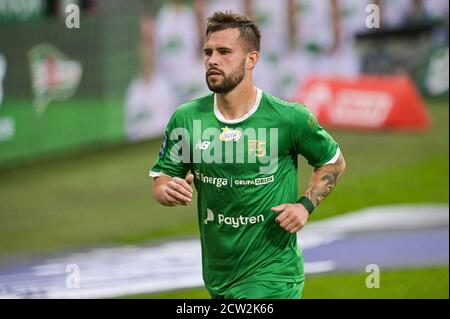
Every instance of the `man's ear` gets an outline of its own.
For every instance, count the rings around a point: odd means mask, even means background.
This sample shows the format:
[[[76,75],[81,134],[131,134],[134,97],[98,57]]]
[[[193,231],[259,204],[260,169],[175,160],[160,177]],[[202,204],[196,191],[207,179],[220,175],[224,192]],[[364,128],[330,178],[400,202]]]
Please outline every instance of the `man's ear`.
[[[252,51],[247,54],[246,64],[246,68],[249,69],[253,69],[258,61],[259,59],[259,52],[257,51]]]

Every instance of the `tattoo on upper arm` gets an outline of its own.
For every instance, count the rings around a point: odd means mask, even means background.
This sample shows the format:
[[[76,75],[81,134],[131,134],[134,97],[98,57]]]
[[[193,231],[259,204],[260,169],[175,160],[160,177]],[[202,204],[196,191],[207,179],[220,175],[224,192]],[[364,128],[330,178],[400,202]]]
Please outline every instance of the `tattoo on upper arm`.
[[[345,164],[342,155],[341,155],[335,163],[323,166],[318,168],[314,170],[312,177],[305,194],[313,203],[317,207],[332,191],[339,180],[345,168]]]

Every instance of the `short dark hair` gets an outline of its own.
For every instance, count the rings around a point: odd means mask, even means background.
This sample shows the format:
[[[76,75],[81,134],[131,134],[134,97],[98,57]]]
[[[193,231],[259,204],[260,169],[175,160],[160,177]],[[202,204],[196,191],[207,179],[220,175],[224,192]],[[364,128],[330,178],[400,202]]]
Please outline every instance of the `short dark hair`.
[[[260,31],[254,23],[249,17],[227,11],[226,12],[216,11],[207,19],[207,24],[206,35],[207,39],[211,33],[223,30],[230,28],[235,28],[239,29],[240,33],[240,39],[242,39],[248,51],[260,51],[260,42],[261,36]]]

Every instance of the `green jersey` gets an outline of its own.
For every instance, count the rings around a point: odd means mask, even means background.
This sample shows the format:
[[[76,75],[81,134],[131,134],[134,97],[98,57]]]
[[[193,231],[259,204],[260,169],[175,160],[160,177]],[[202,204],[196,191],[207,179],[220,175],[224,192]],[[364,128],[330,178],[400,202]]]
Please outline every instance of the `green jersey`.
[[[296,235],[288,232],[275,222],[276,215],[270,208],[285,203],[295,203],[298,198],[297,158],[300,153],[315,168],[333,161],[339,153],[338,145],[328,133],[319,125],[314,116],[307,108],[297,103],[290,103],[279,99],[257,89],[256,102],[247,114],[236,120],[226,120],[218,109],[215,94],[211,94],[180,106],[175,112],[168,123],[159,157],[150,172],[150,176],[165,175],[184,178],[190,170],[194,176],[194,182],[198,195],[198,219],[202,251],[203,278],[206,287],[212,295],[222,295],[230,288],[237,284],[255,281],[299,282],[304,280],[302,252],[298,248]]]

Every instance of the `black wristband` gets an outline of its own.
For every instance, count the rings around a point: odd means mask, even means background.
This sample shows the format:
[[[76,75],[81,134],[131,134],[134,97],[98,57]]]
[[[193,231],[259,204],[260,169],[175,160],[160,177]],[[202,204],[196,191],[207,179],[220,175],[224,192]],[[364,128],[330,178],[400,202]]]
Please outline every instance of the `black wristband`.
[[[307,210],[309,214],[310,216],[315,208],[315,207],[311,200],[307,197],[305,196],[303,196],[296,202],[302,204]]]

